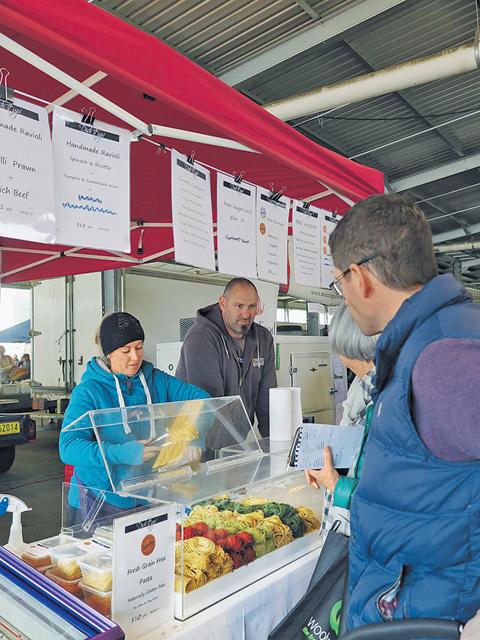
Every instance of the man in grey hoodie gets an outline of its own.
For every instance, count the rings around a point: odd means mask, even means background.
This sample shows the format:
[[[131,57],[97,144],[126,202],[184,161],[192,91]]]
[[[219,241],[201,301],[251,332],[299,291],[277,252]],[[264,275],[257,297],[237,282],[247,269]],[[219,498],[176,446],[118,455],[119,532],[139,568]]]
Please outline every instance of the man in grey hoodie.
[[[227,285],[219,302],[198,310],[196,321],[185,337],[177,370],[175,375],[189,383],[198,385],[214,397],[240,395],[252,424],[256,415],[260,432],[264,437],[269,435],[269,389],[277,386],[275,367],[275,356],[272,336],[268,330],[254,322],[258,309],[259,301],[257,289],[252,282],[244,278],[234,278]]]

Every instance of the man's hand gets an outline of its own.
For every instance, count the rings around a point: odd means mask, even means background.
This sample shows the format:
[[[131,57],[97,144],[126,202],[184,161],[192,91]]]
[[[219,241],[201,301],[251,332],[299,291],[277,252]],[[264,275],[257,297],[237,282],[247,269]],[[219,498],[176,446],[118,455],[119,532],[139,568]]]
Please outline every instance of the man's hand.
[[[324,464],[323,468],[319,470],[313,469],[309,469],[305,470],[306,479],[308,484],[318,489],[319,489],[323,486],[329,491],[333,492],[339,478],[339,474],[334,467],[332,453],[330,447],[323,448],[324,460]]]

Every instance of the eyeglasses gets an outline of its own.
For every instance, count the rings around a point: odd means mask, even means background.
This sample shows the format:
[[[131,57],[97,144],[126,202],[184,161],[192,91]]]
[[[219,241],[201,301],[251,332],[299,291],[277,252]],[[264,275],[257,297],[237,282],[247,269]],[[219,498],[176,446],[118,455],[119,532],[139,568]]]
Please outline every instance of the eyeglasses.
[[[343,292],[341,284],[341,280],[351,271],[350,267],[343,272],[329,284],[329,288],[335,293],[343,298]],[[354,264],[358,266],[363,265],[377,257],[385,257],[380,254],[375,253],[370,255]]]

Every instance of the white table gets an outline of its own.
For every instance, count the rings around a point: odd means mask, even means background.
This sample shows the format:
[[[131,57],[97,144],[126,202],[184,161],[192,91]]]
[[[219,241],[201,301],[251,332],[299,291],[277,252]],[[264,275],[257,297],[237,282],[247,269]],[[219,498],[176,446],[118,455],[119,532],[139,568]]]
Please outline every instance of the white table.
[[[183,622],[175,621],[143,637],[142,640],[158,640],[166,638],[174,640],[266,640],[269,633],[293,607],[305,593],[320,553],[317,549],[225,599],[219,603]]]

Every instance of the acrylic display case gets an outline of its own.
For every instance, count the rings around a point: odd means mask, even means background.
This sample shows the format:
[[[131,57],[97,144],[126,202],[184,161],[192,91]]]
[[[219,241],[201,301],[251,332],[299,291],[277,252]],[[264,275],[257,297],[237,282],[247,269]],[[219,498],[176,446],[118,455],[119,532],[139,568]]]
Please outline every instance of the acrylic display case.
[[[208,607],[320,546],[319,526],[322,509],[322,494],[306,484],[303,472],[288,468],[286,447],[277,449],[260,440],[259,432],[251,425],[239,396],[89,412],[67,428],[71,431],[88,429],[93,432],[102,453],[111,490],[133,501],[136,506],[173,503],[177,505],[177,537],[175,553],[175,617],[183,620]],[[137,465],[117,465],[110,462],[110,445],[128,444],[135,440],[144,444],[147,461]]]
[[[10,640],[85,640],[89,639],[108,640],[124,640],[124,634],[116,624],[104,617],[97,614],[90,608],[40,573],[6,550],[0,547],[0,638]]]

